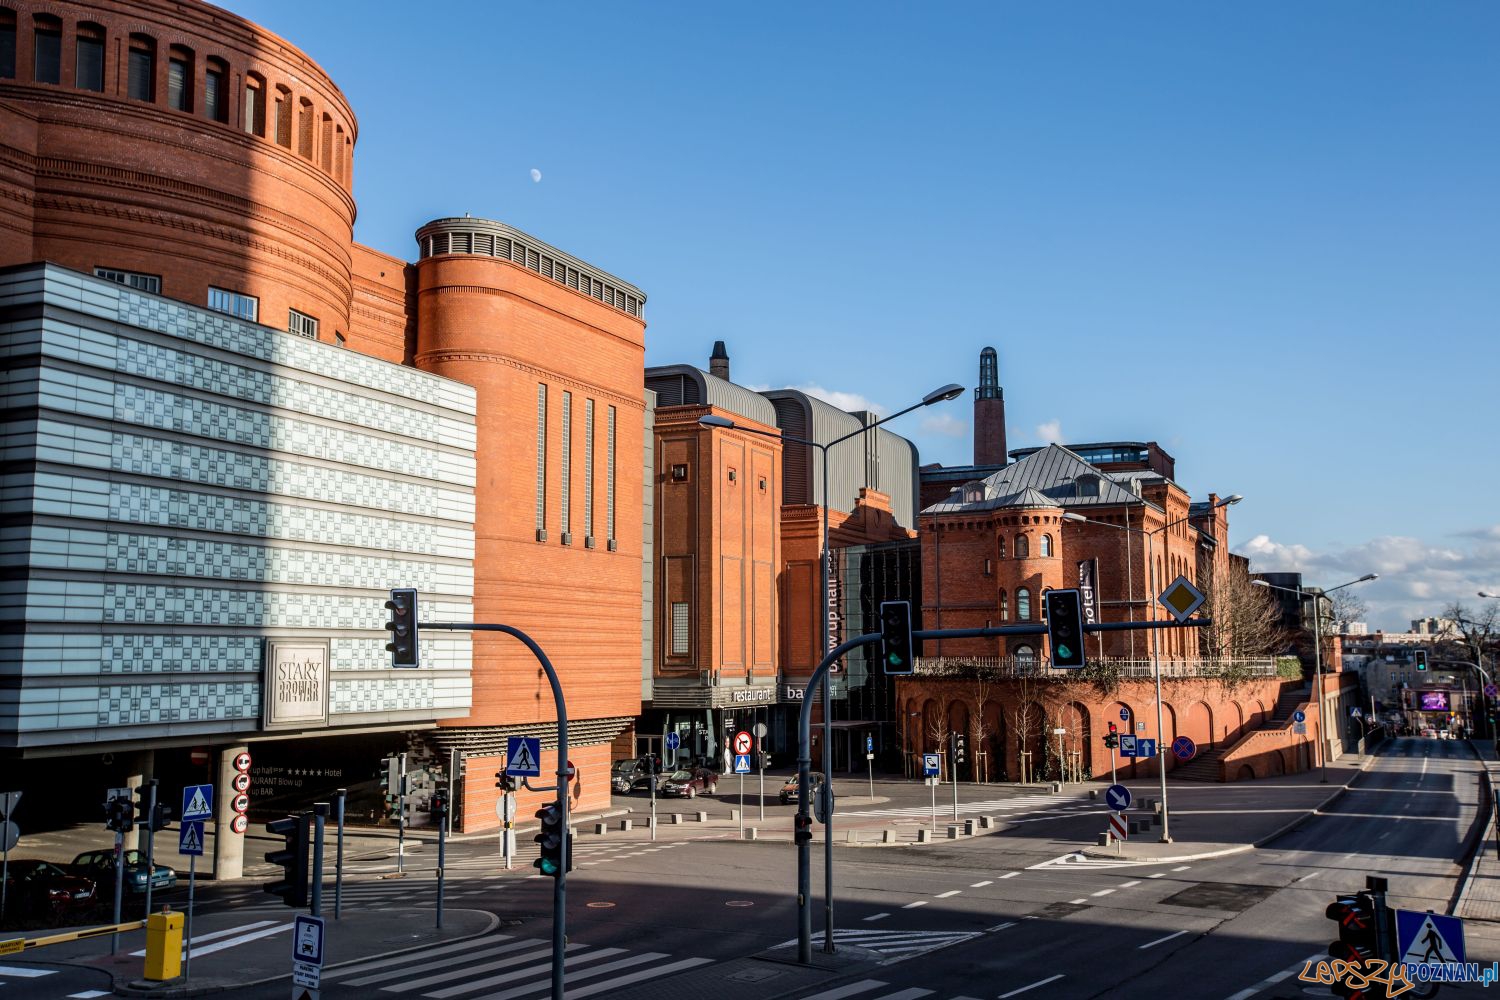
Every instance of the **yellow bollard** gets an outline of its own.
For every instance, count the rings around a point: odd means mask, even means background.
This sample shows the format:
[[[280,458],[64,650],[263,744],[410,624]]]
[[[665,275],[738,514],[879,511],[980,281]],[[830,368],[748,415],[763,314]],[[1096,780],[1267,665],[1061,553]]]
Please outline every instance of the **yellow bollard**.
[[[162,913],[148,915],[146,933],[147,939],[144,978],[149,980],[164,981],[180,977],[183,938],[184,914],[164,909]]]

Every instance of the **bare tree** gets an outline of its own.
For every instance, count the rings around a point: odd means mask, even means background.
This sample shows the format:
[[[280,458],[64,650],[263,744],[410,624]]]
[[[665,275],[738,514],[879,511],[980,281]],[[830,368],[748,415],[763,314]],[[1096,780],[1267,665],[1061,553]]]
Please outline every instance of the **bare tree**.
[[[1016,740],[1018,757],[1018,762],[1026,760],[1018,754],[1029,750],[1033,743],[1033,736],[1038,733],[1042,722],[1040,710],[1033,699],[1038,690],[1038,678],[1030,671],[1019,671],[1016,677],[1015,691],[1018,698],[1006,713],[1009,727]],[[1031,759],[1029,779],[1037,781],[1037,773],[1042,761]]]
[[[1270,655],[1285,644],[1287,637],[1280,625],[1279,610],[1269,588],[1253,586],[1245,565],[1232,562],[1228,568],[1217,573],[1207,586],[1204,615],[1212,620],[1212,625],[1199,629],[1204,657],[1209,659],[1228,660]]]
[[[1500,633],[1500,602],[1488,601],[1476,609],[1455,600],[1443,608],[1442,617],[1453,623],[1443,639],[1462,648],[1465,658],[1482,664],[1484,649],[1492,647]]]
[[[982,667],[976,667],[973,676],[964,688],[974,709],[970,722],[973,741],[971,752],[977,761],[983,760],[982,768],[976,767],[973,772],[975,783],[989,780],[991,766],[990,755],[987,749],[987,741],[994,732],[985,719],[985,709],[993,697],[993,679],[991,672]]]
[[[1368,606],[1361,596],[1352,588],[1344,588],[1335,591],[1327,597],[1331,604],[1331,616],[1338,632],[1347,632],[1350,623],[1364,621],[1368,613]]]

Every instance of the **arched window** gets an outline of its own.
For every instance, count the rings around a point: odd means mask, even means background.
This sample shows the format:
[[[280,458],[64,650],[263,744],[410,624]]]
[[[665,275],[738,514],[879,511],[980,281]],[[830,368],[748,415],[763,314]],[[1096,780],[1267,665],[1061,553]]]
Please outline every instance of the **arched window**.
[[[90,22],[82,22],[77,26],[75,61],[75,84],[78,88],[95,92],[104,92],[105,29],[101,25]]]
[[[0,8],[0,78],[16,78],[16,51],[17,19],[15,11],[8,8]]]
[[[167,87],[167,103],[170,108],[190,113],[193,109],[194,73],[194,55],[192,50],[182,46],[174,45],[169,48],[169,57]]]
[[[153,38],[140,34],[131,34],[129,48],[127,96],[132,99],[152,103],[155,99],[155,69],[156,43]]]
[[[37,14],[33,19],[34,53],[33,78],[36,83],[60,84],[62,23],[60,18],[47,14]]]
[[[333,169],[332,145],[333,131],[333,125],[331,116],[325,112],[321,117],[320,158],[320,165],[326,172],[331,174]]]
[[[1015,593],[1016,601],[1016,620],[1021,621],[1031,621],[1031,596],[1028,588],[1018,588]]]
[[[1001,620],[1007,620],[1009,617],[1009,600],[1006,590],[1000,589],[998,595],[998,600],[999,616]]]
[[[261,137],[265,137],[266,95],[266,85],[264,77],[255,72],[247,72],[245,79],[244,102],[242,112],[242,126],[245,132]]]
[[[314,128],[313,107],[311,101],[306,98],[300,98],[298,114],[298,143],[297,152],[303,157],[310,160],[313,158]]]
[[[1015,558],[1022,559],[1029,557],[1029,542],[1027,536],[1020,534],[1015,537]]]
[[[1044,534],[1041,538],[1040,555],[1043,557],[1050,557],[1053,555],[1052,542],[1052,537],[1048,534]]]
[[[277,85],[275,113],[275,142],[290,150],[292,143],[291,105],[292,99],[290,91],[282,85]]]
[[[204,115],[211,120],[223,123],[228,123],[228,84],[229,76],[227,63],[220,58],[211,57],[206,60],[205,68]]]
[[[1035,662],[1035,653],[1034,648],[1028,645],[1023,645],[1016,648],[1014,652],[1015,658],[1022,663],[1028,665]]]
[[[1002,535],[998,540],[998,557],[1002,559],[1006,558],[1006,541]]]

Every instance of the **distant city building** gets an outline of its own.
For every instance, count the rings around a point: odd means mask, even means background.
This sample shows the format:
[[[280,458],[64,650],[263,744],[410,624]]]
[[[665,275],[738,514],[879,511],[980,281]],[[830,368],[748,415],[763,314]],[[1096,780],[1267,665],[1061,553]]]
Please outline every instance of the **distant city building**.
[[[1410,631],[1419,635],[1434,636],[1456,635],[1460,633],[1459,623],[1453,619],[1441,617],[1427,617],[1411,621]]]
[[[1359,621],[1343,622],[1343,633],[1347,635],[1357,636],[1361,636],[1369,634],[1369,629],[1367,623]]]

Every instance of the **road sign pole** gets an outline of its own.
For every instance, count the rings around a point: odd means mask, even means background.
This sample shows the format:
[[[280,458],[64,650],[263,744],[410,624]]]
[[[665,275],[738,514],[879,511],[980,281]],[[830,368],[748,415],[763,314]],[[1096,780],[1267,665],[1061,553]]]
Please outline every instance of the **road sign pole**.
[[[936,831],[936,797],[937,779],[933,778],[927,778],[931,793],[931,830],[935,836]]]
[[[759,791],[758,795],[759,807],[759,819],[763,821],[765,817],[765,785],[764,781],[765,775],[764,765],[765,759],[765,752],[758,739],[757,752],[758,775]]]
[[[335,809],[336,832],[335,890],[334,897],[334,915],[337,920],[341,917],[341,903],[344,847],[344,824],[347,789],[341,788],[336,790]]]
[[[873,789],[873,756],[867,752],[867,765],[868,779],[869,796],[872,802],[874,798]]]
[[[151,910],[152,884],[154,880],[154,839],[153,822],[157,797],[157,778],[152,778],[147,781],[147,804],[145,817],[138,818],[137,823],[144,822],[146,837],[146,868],[145,915],[149,917]]]
[[[311,916],[321,917],[324,858],[324,847],[326,823],[329,812],[329,803],[316,803],[314,807],[314,833],[311,886]]]
[[[1117,783],[1116,772],[1116,751],[1114,747],[1110,747],[1111,773],[1111,783],[1112,785]]]
[[[190,966],[192,950],[192,939],[194,912],[196,860],[197,855],[193,854],[189,856],[189,882],[184,937],[183,977],[185,982],[190,978]]]
[[[113,922],[117,927],[121,922],[122,897],[123,883],[123,832],[116,830],[115,835],[114,852],[115,870],[116,874],[113,907]],[[119,939],[118,931],[111,934],[111,955],[117,955]]]
[[[398,822],[398,839],[397,870],[398,874],[404,874],[404,836],[407,793],[407,754],[403,751],[399,756],[399,770],[397,800],[396,807]]]
[[[738,775],[739,779],[739,836],[742,841],[744,837],[744,773],[742,772]]]
[[[436,907],[436,929],[441,930],[443,926],[443,913],[445,893],[445,833],[448,817],[451,813],[452,806],[451,797],[445,804],[443,821],[438,824],[437,892]]]

